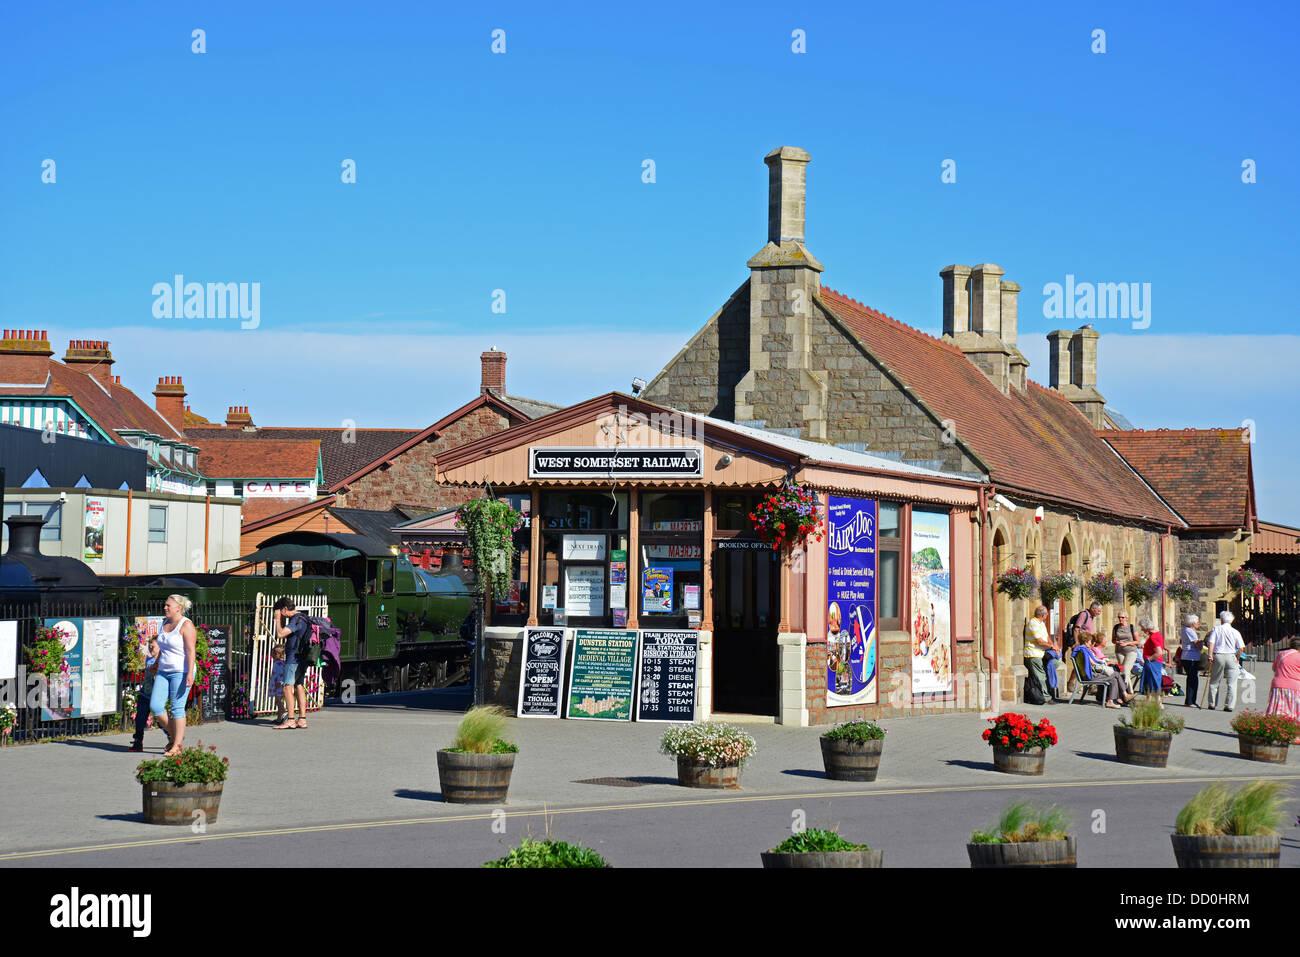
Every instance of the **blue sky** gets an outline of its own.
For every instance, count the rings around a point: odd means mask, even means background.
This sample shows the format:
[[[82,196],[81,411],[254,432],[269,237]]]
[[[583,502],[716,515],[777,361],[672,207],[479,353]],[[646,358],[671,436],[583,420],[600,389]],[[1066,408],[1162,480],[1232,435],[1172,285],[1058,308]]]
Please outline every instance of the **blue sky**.
[[[746,276],[745,261],[766,238],[766,152],[787,143],[810,151],[807,244],[826,266],[823,282],[915,326],[937,331],[941,266],[996,261],[1021,285],[1020,334],[1035,379],[1047,376],[1043,285],[1065,280],[1151,283],[1151,327],[1101,318],[1100,391],[1140,427],[1256,425],[1255,472],[1262,515],[1300,525],[1295,428],[1297,334],[1293,326],[1298,199],[1294,4],[745,4],[745,14],[697,4],[452,6],[379,4],[127,4],[101,9],[55,4],[6,8],[0,16],[0,326],[49,329],[60,353],[69,338],[109,338],[124,382],[147,396],[158,375],[183,375],[196,411],[219,419],[229,404],[249,405],[259,424],[426,425],[477,392],[479,351],[494,345],[508,350],[510,391],[566,403],[652,376]],[[152,286],[179,273],[194,282],[260,282],[260,326],[242,331],[233,320],[154,318]],[[341,379],[337,388],[305,396],[295,370],[309,359]],[[343,160],[356,161],[356,184],[340,182]],[[493,29],[505,30],[506,53],[491,53]],[[506,291],[506,314],[491,312],[494,289]],[[940,182],[944,159],[956,162],[956,183]],[[205,30],[206,53],[192,53],[192,30]],[[1242,183],[1243,160],[1255,160],[1257,182]],[[804,30],[807,53],[792,52],[792,31]],[[41,182],[43,160],[55,160],[55,183]],[[642,183],[642,160],[655,161],[655,183]],[[1105,30],[1105,53],[1092,53],[1094,29]]]

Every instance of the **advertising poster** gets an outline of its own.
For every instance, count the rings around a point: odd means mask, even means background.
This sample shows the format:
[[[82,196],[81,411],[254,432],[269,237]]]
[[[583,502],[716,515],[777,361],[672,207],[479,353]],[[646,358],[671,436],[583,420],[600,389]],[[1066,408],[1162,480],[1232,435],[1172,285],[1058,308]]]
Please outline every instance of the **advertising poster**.
[[[827,672],[827,706],[874,704],[878,699],[878,645],[875,621],[876,532],[877,504],[873,501],[832,495],[829,499],[827,519],[828,541]]]
[[[605,588],[604,569],[599,566],[565,566],[565,597],[567,614],[572,617],[599,617],[604,615],[605,603]]]
[[[670,613],[673,609],[673,569],[669,567],[649,567],[643,570],[643,613]]]
[[[65,663],[68,669],[66,674],[52,678],[45,685],[41,694],[42,720],[49,721],[81,717],[81,619],[45,619],[45,627],[54,628],[61,632]]]
[[[542,609],[547,610],[553,610],[557,607],[558,593],[558,585],[546,585],[542,587]]]
[[[95,497],[86,497],[85,502],[83,552],[83,560],[89,564],[99,563],[103,562],[106,518],[106,499]]]
[[[625,549],[615,549],[611,551],[610,572],[610,585],[627,585],[627,553]]]
[[[565,629],[552,627],[530,627],[526,629],[517,708],[518,717],[561,718],[561,713]]]
[[[637,632],[628,630],[602,629],[578,629],[575,633],[570,667],[566,714],[567,718],[631,721],[637,662]]]
[[[81,619],[81,688],[80,713],[84,718],[116,712],[117,706],[119,663],[120,619],[116,618]]]
[[[694,720],[699,636],[697,632],[678,630],[642,630],[636,721],[659,722],[690,722]]]
[[[912,694],[945,694],[953,691],[950,597],[949,513],[913,510],[912,515],[911,560],[911,594]]]

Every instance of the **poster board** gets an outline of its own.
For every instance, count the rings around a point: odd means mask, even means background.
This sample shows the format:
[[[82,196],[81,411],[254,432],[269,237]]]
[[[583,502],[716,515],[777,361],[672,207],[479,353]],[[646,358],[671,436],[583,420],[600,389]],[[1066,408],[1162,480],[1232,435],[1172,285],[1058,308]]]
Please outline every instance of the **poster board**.
[[[17,678],[17,657],[18,653],[17,632],[18,621],[13,620],[0,621],[0,680],[11,680]]]
[[[525,631],[517,710],[517,717],[544,718],[561,718],[565,649],[565,629],[554,627],[528,627]]]
[[[42,691],[42,719],[48,721],[99,716],[117,711],[118,695],[120,618],[46,618],[45,627],[56,628],[63,632],[64,658],[69,670],[65,677],[51,681]]]
[[[210,651],[214,658],[214,664],[208,689],[202,693],[200,704],[204,721],[221,720],[226,718],[229,705],[229,686],[230,672],[229,661],[231,626],[222,625],[204,625],[207,631]]]
[[[648,567],[643,570],[642,589],[642,614],[671,613],[673,609],[673,567]]]
[[[573,719],[630,721],[635,690],[638,638],[637,631],[610,629],[576,629],[569,669],[569,681],[565,717]]]
[[[950,554],[949,540],[950,520],[949,513],[913,510],[911,542],[911,621],[912,694],[947,694],[954,691],[951,627]]]
[[[565,565],[565,607],[568,615],[575,617],[603,617],[605,609],[605,574],[602,566],[592,565]]]
[[[641,630],[640,635],[637,722],[691,722],[695,718],[699,632],[688,630]]]
[[[828,502],[827,631],[827,707],[878,703],[878,640],[875,620],[876,606],[876,568],[877,501],[831,495]]]

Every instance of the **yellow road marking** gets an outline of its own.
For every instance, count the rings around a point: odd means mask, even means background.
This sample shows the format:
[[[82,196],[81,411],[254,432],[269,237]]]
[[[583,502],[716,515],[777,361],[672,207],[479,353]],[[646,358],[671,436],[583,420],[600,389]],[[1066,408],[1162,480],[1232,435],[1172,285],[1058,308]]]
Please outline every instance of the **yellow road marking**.
[[[962,785],[887,789],[808,792],[770,795],[734,795],[697,799],[518,810],[505,809],[509,818],[731,804],[846,797],[868,797],[984,791],[1105,787],[1135,785],[1158,785],[1256,780],[1257,776],[1241,775],[1069,782],[1019,782],[1004,784]],[[308,834],[429,824],[493,820],[492,810],[484,813],[426,818],[398,819],[299,827],[271,828],[247,831],[100,844],[0,854],[0,862],[110,850],[140,848],[244,838]],[[1270,780],[1298,780],[1300,775],[1269,775]]]

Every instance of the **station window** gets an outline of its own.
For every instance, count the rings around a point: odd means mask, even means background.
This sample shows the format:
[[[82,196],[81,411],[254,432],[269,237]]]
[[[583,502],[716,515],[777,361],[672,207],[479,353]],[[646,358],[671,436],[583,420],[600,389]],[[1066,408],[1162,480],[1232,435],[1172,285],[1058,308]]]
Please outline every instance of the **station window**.
[[[643,624],[664,627],[687,627],[692,611],[698,616],[701,611],[703,580],[703,495],[697,492],[643,493],[640,505],[641,523],[639,539],[638,587],[635,594]]]
[[[881,500],[879,507],[877,545],[878,567],[877,606],[881,630],[899,630],[901,626],[901,590],[904,581],[901,573],[903,552],[901,535],[902,529],[902,505]]]
[[[45,524],[41,530],[40,541],[59,542],[62,537],[62,503],[58,501],[31,501],[26,503],[26,515],[38,515],[45,519]]]
[[[627,613],[629,596],[628,565],[628,493],[582,491],[547,493],[541,494],[542,549],[541,582],[543,589],[539,602],[539,623],[554,624],[553,610],[544,607],[553,594],[556,607],[565,609],[566,626],[605,627],[615,625],[615,610]]]
[[[149,506],[149,535],[148,539],[150,543],[167,543],[167,508],[163,506]]]

